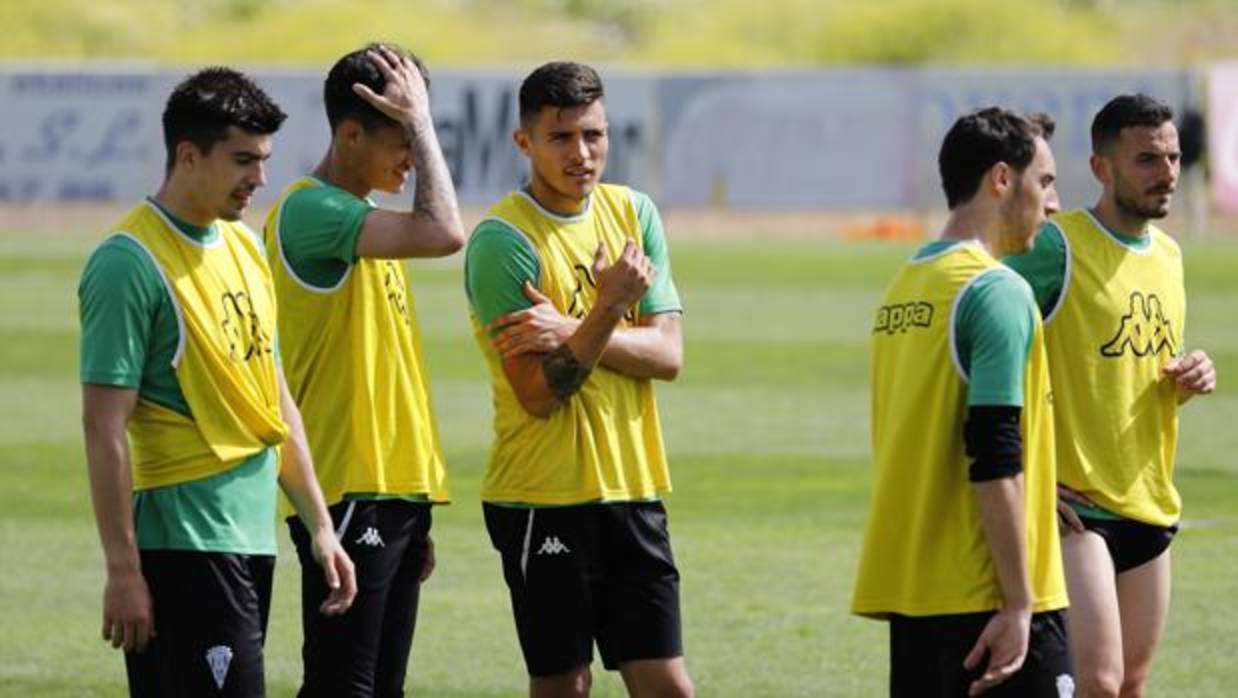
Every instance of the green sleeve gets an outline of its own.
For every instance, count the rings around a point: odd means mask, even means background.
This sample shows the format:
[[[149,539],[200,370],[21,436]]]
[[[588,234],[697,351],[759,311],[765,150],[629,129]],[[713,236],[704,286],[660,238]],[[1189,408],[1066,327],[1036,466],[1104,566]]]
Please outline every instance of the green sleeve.
[[[140,386],[147,360],[155,317],[164,289],[151,260],[127,239],[117,236],[102,243],[89,259],[81,277],[78,292],[81,328],[80,347],[80,381],[84,383],[136,389]]]
[[[526,280],[536,286],[540,277],[540,264],[536,254],[522,234],[501,222],[491,219],[480,223],[470,238],[465,254],[465,272],[466,292],[472,308],[482,325],[486,325],[504,314],[530,307],[533,303],[524,295],[523,286]]]
[[[644,193],[632,190],[632,196],[642,231],[644,252],[654,265],[656,272],[653,282],[640,301],[640,313],[645,316],[669,312],[682,312],[682,305],[672,277],[670,258],[663,225],[656,207],[650,197]]]
[[[1003,262],[1018,273],[1031,285],[1037,303],[1044,317],[1048,317],[1060,298],[1064,284],[1066,269],[1066,244],[1063,234],[1056,224],[1049,222],[1043,225],[1037,236],[1032,250],[1022,254],[1006,257]]]
[[[968,405],[1022,406],[1025,368],[1035,328],[1037,308],[1029,285],[1016,275],[1000,268],[985,273],[967,288],[960,300],[955,323],[956,346],[960,362],[968,376]]]
[[[356,247],[366,217],[373,207],[370,203],[336,187],[327,185],[301,189],[290,194],[284,204],[280,215],[279,240],[282,252],[291,267],[301,279],[315,286],[333,287],[357,258]]]

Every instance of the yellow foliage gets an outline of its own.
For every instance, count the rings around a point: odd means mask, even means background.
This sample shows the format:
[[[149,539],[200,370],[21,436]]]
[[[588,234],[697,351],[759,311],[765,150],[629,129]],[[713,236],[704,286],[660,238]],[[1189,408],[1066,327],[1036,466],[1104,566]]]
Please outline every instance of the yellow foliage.
[[[1098,64],[1145,63],[1235,55],[1227,30],[1238,28],[1229,0],[920,0],[760,0],[310,0],[36,0],[32,2],[0,2],[0,26],[6,28],[0,58],[57,59],[132,58],[179,64],[226,63],[325,64],[372,39],[401,42],[434,65],[534,65],[553,58],[675,67],[805,66],[854,63],[905,64]],[[1164,36],[1157,52],[1134,50]]]

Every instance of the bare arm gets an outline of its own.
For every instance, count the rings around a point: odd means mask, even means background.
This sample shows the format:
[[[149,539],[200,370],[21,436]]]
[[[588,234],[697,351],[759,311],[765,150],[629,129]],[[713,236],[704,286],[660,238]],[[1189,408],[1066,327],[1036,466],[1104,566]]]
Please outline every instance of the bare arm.
[[[648,287],[652,274],[650,262],[630,241],[615,264],[605,268],[605,247],[600,245],[594,263],[594,275],[597,280],[597,297],[593,306],[563,343],[546,353],[525,353],[504,357],[502,364],[506,376],[522,406],[532,415],[545,418],[580,387],[601,358],[623,315],[640,297]]]
[[[452,180],[433,126],[425,83],[415,64],[406,57],[382,49],[371,53],[371,59],[384,75],[386,83],[383,95],[378,95],[362,84],[355,85],[356,92],[376,108],[405,127],[411,145],[416,174],[414,199],[411,211],[404,212],[376,209],[366,216],[358,239],[356,251],[359,257],[381,258],[438,257],[450,255],[462,247],[465,237]]]
[[[85,384],[83,388],[83,422],[92,501],[106,565],[102,631],[103,640],[129,651],[142,651],[155,633],[152,602],[142,571],[133,519],[131,462],[126,432],[127,423],[137,403],[138,392],[131,389]]]
[[[681,313],[669,312],[642,317],[638,328],[616,328],[607,343],[599,363],[607,368],[634,378],[651,378],[670,381],[675,379],[682,367],[683,358]],[[564,343],[579,326],[580,322],[559,312],[548,298],[526,281],[523,292],[534,304],[528,308],[504,315],[490,324],[489,330],[498,332],[493,341],[496,351],[506,358],[528,353],[548,353]]]
[[[280,485],[291,501],[299,517],[311,535],[314,559],[322,566],[328,588],[332,590],[319,608],[324,615],[340,615],[349,608],[356,593],[355,574],[353,564],[336,537],[331,520],[315,475],[301,416],[280,369],[279,378],[281,413],[290,430],[289,437],[282,447],[279,480]]]
[[[1003,596],[1003,605],[985,627],[979,639],[965,660],[965,666],[970,669],[977,668],[987,652],[989,659],[984,675],[970,686],[969,695],[976,695],[1006,680],[1022,666],[1027,652],[1032,606],[1032,591],[1027,567],[1025,506],[1023,478],[1021,474],[973,484],[981,520]]]
[[[604,351],[600,363],[610,369],[634,378],[650,378],[668,381],[674,381],[683,365],[682,316],[677,312],[642,317],[638,327],[615,330]]]

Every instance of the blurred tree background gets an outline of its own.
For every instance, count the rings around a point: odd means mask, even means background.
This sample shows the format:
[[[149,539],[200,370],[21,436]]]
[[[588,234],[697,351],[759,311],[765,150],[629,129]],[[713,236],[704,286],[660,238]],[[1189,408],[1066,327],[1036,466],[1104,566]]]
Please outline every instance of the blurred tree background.
[[[471,66],[538,62],[554,57],[639,66],[680,68],[801,67],[838,64],[1179,65],[1238,57],[1238,0],[881,0],[875,3],[844,0],[358,0],[39,0],[0,0],[0,25],[4,30],[0,59],[136,59],[168,64],[251,63],[299,65],[326,63],[373,37],[401,42],[437,65]]]

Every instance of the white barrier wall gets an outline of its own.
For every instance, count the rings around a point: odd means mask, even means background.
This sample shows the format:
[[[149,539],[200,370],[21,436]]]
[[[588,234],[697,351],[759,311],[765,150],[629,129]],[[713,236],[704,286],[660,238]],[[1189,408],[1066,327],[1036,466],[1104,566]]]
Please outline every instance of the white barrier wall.
[[[1089,124],[1096,109],[1116,93],[1141,90],[1162,98],[1178,110],[1193,99],[1191,78],[1185,71],[888,69],[871,68],[786,72],[653,75],[605,72],[612,139],[608,179],[627,182],[656,196],[663,206],[723,205],[756,208],[925,209],[941,206],[935,157],[943,132],[958,115],[978,106],[996,104],[1053,114],[1059,125],[1054,141],[1064,206],[1083,205],[1097,193],[1088,171]],[[90,71],[0,65],[0,201],[132,200],[154,190],[161,178],[165,158],[159,122],[165,97],[184,73],[141,69]],[[484,204],[522,183],[525,167],[509,136],[517,120],[518,73],[435,71],[432,94],[433,111],[443,149],[463,203]],[[252,72],[290,116],[277,136],[264,198],[270,200],[287,181],[315,166],[329,139],[321,101],[321,75],[308,72]],[[1229,150],[1233,185],[1216,184],[1217,199],[1238,200],[1238,147]],[[1238,102],[1238,88],[1225,93],[1213,91],[1213,111]],[[1238,83],[1234,67],[1213,72],[1213,82]],[[1238,125],[1238,105],[1221,112]]]
[[[1238,214],[1238,62],[1213,67],[1209,75],[1208,88],[1209,93],[1208,102],[1209,122],[1208,137],[1210,153],[1213,203],[1220,209],[1229,213]]]

